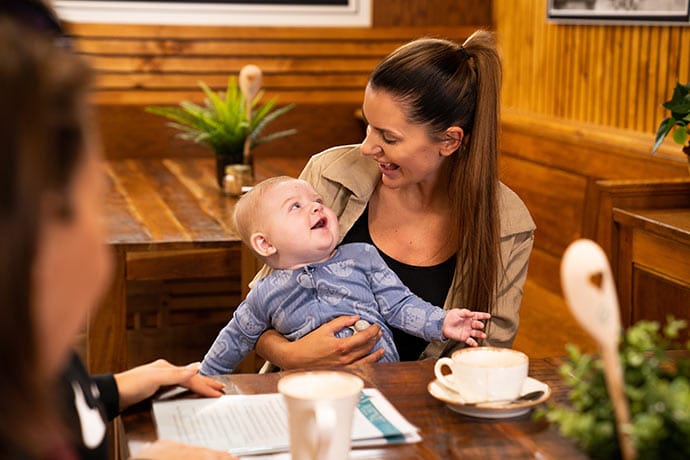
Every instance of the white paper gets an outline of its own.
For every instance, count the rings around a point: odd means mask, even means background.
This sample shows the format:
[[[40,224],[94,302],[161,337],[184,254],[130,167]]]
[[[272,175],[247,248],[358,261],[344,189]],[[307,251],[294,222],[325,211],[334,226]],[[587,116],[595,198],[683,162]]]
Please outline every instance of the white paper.
[[[166,439],[228,452],[238,455],[284,452],[289,449],[289,435],[286,411],[282,395],[275,393],[255,395],[226,395],[219,398],[187,399],[168,401],[154,401],[153,412],[159,439]],[[365,389],[353,419],[352,447],[419,441],[418,429],[407,421],[377,389]]]

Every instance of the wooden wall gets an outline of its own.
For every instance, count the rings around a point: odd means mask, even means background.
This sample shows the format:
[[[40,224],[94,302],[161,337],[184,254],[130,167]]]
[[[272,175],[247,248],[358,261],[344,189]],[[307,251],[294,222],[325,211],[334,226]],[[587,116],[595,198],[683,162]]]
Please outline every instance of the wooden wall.
[[[505,111],[503,117],[502,153],[500,163],[502,180],[519,194],[529,209],[536,223],[535,246],[530,263],[529,278],[554,293],[560,293],[559,266],[564,251],[573,240],[584,237],[595,239],[606,222],[598,222],[598,206],[600,189],[596,182],[603,179],[671,178],[688,177],[687,164],[671,157],[651,157],[648,153],[648,134],[600,127],[594,130],[591,125],[575,122],[566,123],[539,115]]]
[[[173,105],[184,99],[200,102],[202,98],[197,81],[204,81],[217,91],[225,87],[229,75],[236,75],[244,64],[254,63],[264,70],[264,86],[267,96],[277,96],[280,104],[294,102],[298,106],[272,125],[276,130],[296,126],[299,134],[258,147],[257,155],[289,155],[304,158],[329,146],[361,141],[364,129],[353,112],[360,106],[368,75],[381,58],[406,41],[426,35],[462,40],[477,28],[491,26],[491,2],[482,0],[373,0],[372,28],[217,27],[84,24],[66,24],[77,48],[90,60],[97,72],[96,86],[93,96],[107,156],[111,158],[134,156],[209,155],[205,148],[175,139],[175,131],[166,128],[164,119],[143,112],[143,106],[150,104]]]
[[[676,79],[686,84],[690,79],[690,27],[672,26],[568,25],[546,22],[546,0],[495,0],[493,4],[496,29],[499,35],[505,69],[503,102],[505,107],[571,121],[577,121],[650,133],[654,133],[660,121],[666,116],[660,103],[670,98]]]

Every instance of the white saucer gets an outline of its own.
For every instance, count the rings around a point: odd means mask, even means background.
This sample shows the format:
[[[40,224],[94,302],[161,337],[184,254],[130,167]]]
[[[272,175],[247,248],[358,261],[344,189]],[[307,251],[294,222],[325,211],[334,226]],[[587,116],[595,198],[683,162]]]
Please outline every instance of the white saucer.
[[[522,401],[518,403],[507,405],[499,403],[481,403],[477,405],[466,405],[460,396],[448,390],[436,380],[429,383],[427,388],[429,393],[435,398],[446,403],[449,408],[459,413],[473,417],[497,419],[510,418],[520,416],[526,414],[535,406],[547,400],[551,394],[551,389],[547,384],[533,378],[527,377],[523,385],[521,395],[534,391],[540,390],[545,392],[542,396],[536,400],[530,401]]]

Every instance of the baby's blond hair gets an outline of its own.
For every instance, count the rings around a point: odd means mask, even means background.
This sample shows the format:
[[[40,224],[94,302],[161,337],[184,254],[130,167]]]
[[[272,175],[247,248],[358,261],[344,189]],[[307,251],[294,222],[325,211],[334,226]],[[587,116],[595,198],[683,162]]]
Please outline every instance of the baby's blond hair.
[[[264,180],[257,184],[248,192],[240,197],[235,206],[233,217],[236,228],[243,243],[253,249],[250,242],[250,238],[252,234],[262,230],[265,223],[263,212],[264,208],[264,195],[278,184],[297,179],[287,176],[277,176]]]

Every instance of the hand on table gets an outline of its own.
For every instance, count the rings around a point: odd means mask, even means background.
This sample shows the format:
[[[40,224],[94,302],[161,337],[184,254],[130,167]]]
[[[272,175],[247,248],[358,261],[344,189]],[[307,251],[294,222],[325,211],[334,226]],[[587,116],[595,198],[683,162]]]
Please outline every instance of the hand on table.
[[[155,361],[115,375],[117,385],[120,398],[120,410],[139,402],[151,396],[162,386],[175,385],[180,385],[200,395],[207,397],[217,397],[222,395],[223,384],[213,379],[198,374],[200,363],[193,363],[186,366],[176,366],[162,359]]]

